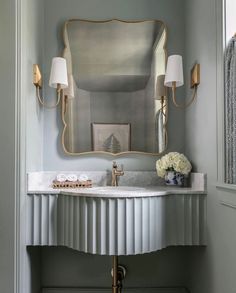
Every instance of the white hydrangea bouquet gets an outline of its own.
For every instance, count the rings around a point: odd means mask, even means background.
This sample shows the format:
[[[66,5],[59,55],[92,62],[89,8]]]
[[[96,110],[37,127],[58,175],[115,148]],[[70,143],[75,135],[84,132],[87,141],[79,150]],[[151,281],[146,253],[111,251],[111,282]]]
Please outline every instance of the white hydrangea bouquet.
[[[157,175],[160,177],[165,178],[166,184],[169,185],[176,185],[183,186],[184,182],[184,176],[187,176],[190,172],[192,168],[191,164],[187,158],[184,155],[177,152],[170,152],[157,161],[156,164]]]

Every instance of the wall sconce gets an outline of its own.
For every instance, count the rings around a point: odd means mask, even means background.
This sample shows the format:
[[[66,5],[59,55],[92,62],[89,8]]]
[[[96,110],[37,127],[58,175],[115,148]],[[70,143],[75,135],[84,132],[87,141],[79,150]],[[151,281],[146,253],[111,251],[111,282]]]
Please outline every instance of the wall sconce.
[[[198,85],[200,84],[200,64],[195,64],[192,69],[191,72],[191,87],[193,90],[193,95],[191,99],[186,104],[182,105],[178,104],[176,100],[176,88],[181,86],[184,85],[183,70],[183,65],[182,56],[178,55],[172,55],[168,58],[165,78],[164,85],[172,88],[172,96],[173,102],[175,106],[181,108],[185,108],[192,104],[196,97]]]
[[[36,87],[36,91],[37,97],[41,105],[47,108],[54,108],[58,105],[60,101],[61,95],[63,93],[63,89],[67,88],[68,86],[67,68],[66,63],[66,59],[64,58],[58,57],[54,57],[52,60],[51,70],[49,82],[49,86],[53,88],[56,88],[57,94],[57,101],[55,105],[51,106],[46,105],[44,101],[44,99],[40,94],[40,90],[42,87],[42,78],[40,70],[38,65],[36,64],[33,65],[33,83]]]

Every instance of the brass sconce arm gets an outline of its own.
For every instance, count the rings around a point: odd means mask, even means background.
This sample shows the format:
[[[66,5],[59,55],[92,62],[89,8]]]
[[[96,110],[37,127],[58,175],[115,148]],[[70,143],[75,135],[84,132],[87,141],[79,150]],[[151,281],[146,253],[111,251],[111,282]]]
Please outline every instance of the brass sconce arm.
[[[197,95],[197,85],[194,86],[193,94],[191,99],[185,104],[181,105],[177,103],[176,98],[176,87],[174,84],[172,87],[172,98],[174,105],[178,108],[186,108],[191,105],[194,101]]]
[[[185,104],[181,105],[177,103],[176,96],[176,82],[172,82],[172,99],[175,106],[179,108],[186,108],[191,105],[194,101],[197,95],[197,92],[198,86],[200,83],[200,64],[195,64],[191,71],[191,87],[193,90],[193,94],[190,100]]]
[[[60,87],[59,83],[57,89],[57,100],[55,104],[53,105],[46,105],[44,101],[44,98],[41,96],[40,91],[40,87],[36,85],[36,94],[39,101],[42,106],[49,109],[56,108],[60,102],[62,90]]]

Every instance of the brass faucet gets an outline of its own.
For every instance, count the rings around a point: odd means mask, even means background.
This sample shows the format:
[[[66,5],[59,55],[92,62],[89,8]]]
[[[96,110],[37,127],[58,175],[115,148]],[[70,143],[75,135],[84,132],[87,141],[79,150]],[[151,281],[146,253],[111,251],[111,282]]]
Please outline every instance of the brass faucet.
[[[112,168],[112,186],[118,186],[118,184],[117,177],[119,176],[123,176],[124,174],[124,173],[123,169],[118,169],[118,166],[116,162],[114,160]]]

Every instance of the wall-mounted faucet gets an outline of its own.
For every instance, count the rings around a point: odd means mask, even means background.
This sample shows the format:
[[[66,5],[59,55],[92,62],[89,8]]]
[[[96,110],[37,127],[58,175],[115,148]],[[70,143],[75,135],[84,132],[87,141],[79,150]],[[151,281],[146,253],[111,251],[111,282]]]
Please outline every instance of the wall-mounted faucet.
[[[118,186],[118,184],[117,177],[119,176],[123,176],[124,174],[123,167],[122,169],[118,169],[118,166],[116,162],[114,160],[112,167],[112,186]]]

